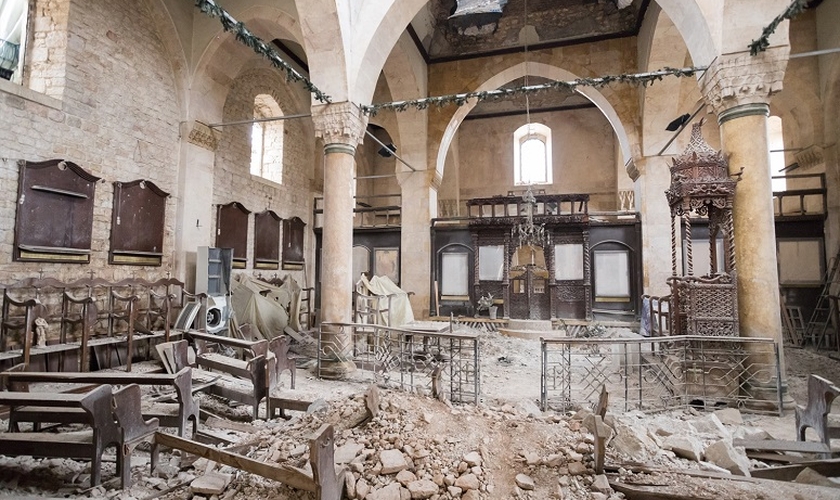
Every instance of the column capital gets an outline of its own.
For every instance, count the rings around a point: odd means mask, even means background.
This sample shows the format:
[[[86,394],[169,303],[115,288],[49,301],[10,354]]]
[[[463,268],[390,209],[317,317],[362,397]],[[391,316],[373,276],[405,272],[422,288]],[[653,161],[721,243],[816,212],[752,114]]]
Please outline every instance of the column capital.
[[[788,60],[790,47],[786,45],[771,48],[753,57],[747,52],[720,55],[708,68],[700,81],[701,89],[706,101],[718,116],[732,108],[742,106],[746,109],[759,109],[760,105],[766,105],[772,95],[782,90],[784,75]]]
[[[312,106],[312,116],[316,137],[322,138],[328,146],[332,144],[341,144],[354,148],[362,142],[368,121],[368,118],[356,104],[349,102],[341,102]]]

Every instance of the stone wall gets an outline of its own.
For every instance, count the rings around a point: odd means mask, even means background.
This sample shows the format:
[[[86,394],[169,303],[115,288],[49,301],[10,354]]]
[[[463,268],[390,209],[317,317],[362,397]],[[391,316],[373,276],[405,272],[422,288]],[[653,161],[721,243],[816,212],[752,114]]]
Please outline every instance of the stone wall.
[[[261,212],[270,208],[282,218],[300,217],[306,224],[304,250],[307,260],[308,274],[303,271],[276,271],[280,276],[290,273],[300,285],[306,286],[306,275],[313,277],[313,260],[314,236],[312,229],[313,196],[310,190],[313,176],[312,169],[314,152],[312,139],[314,132],[309,118],[287,119],[283,124],[283,161],[282,184],[278,184],[250,174],[251,149],[250,144],[251,125],[226,126],[222,128],[215,158],[212,204],[225,204],[236,200],[253,212]],[[308,112],[308,95],[298,85],[286,84],[283,76],[272,69],[258,67],[246,70],[234,81],[226,100],[223,113],[225,122],[253,119],[254,115],[254,101],[257,95],[269,94],[279,106],[285,116]],[[253,251],[254,245],[253,214],[249,218],[247,273],[253,270]],[[215,216],[208,230],[215,231]],[[275,271],[261,271],[265,275],[272,275]]]
[[[45,94],[9,84],[0,87],[0,166],[0,283],[36,275],[42,270],[45,276],[69,279],[84,277],[92,269],[99,278],[116,279],[133,275],[158,277],[171,267],[176,200],[173,196],[168,198],[162,267],[108,266],[108,255],[114,181],[150,180],[169,193],[177,193],[178,103],[170,64],[157,32],[143,3],[114,2],[106,0],[75,0],[70,2],[38,1],[38,14],[33,21],[36,31],[30,68],[33,86]],[[93,233],[93,249],[90,266],[12,262],[18,175],[17,160],[41,161],[56,158],[71,160],[103,180],[96,187]]]
[[[596,107],[558,112],[532,114],[532,122],[545,124],[551,129],[552,143],[553,184],[545,187],[548,193],[592,193],[591,210],[615,210],[617,185],[615,135],[606,118]],[[518,189],[514,184],[514,153],[513,132],[526,122],[524,116],[495,117],[464,121],[460,128],[458,146],[459,168],[445,169],[440,195],[441,199],[456,199],[454,187],[460,185],[460,198],[464,201],[472,198],[506,194],[509,190]]]

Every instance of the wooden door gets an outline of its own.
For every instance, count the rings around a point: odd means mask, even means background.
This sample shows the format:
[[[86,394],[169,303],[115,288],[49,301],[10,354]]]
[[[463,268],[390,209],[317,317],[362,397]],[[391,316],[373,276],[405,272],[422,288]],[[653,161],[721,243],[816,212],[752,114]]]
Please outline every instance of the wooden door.
[[[550,320],[550,296],[548,288],[548,269],[533,264],[521,265],[511,270],[510,287],[510,300],[511,304],[510,317],[515,319]]]

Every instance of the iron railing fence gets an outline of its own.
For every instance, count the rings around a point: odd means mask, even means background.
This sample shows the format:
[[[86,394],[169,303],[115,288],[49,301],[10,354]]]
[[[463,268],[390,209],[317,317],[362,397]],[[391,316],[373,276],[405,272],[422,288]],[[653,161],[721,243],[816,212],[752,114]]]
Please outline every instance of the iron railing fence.
[[[319,379],[328,363],[351,361],[356,365],[357,372],[377,383],[428,394],[440,392],[450,401],[464,403],[478,403],[480,396],[480,361],[478,333],[453,331],[439,332],[411,330],[380,325],[347,323],[323,323],[319,331],[317,369]]]
[[[609,393],[609,402],[612,409],[639,410],[653,412],[692,406],[702,408],[733,407],[752,412],[781,414],[782,402],[779,346],[771,339],[755,338],[692,336],[672,336],[640,339],[541,339],[541,402],[543,411],[566,411],[593,406],[598,400],[603,385]]]

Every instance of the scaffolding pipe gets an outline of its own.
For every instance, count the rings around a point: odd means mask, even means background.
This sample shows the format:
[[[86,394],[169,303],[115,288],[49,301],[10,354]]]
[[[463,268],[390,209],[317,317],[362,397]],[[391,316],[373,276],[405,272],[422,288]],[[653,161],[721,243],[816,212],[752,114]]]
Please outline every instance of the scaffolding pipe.
[[[257,118],[253,119],[219,123],[207,125],[210,128],[221,128],[221,127],[238,125],[258,123],[300,118],[311,117],[311,114],[297,114],[295,115],[288,115],[276,117]]]

